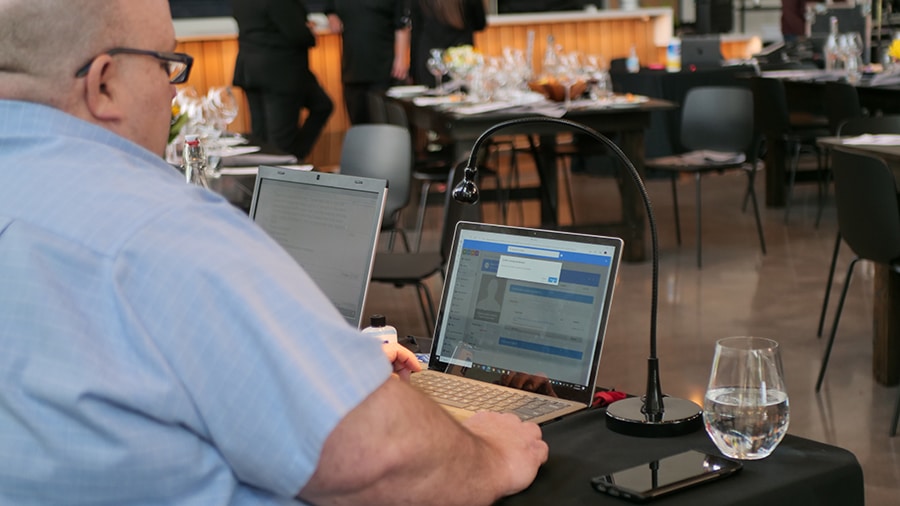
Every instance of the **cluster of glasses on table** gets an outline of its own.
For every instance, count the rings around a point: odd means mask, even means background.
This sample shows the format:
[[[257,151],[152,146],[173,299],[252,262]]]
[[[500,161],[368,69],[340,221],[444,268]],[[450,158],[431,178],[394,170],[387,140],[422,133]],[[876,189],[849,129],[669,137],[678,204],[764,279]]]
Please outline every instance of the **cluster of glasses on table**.
[[[186,135],[196,135],[201,141],[207,151],[211,152],[244,142],[241,137],[228,133],[227,128],[237,117],[239,110],[239,104],[231,88],[225,86],[211,87],[205,95],[200,95],[194,87],[188,86],[179,89],[173,101],[173,112],[177,110],[179,115],[184,115],[184,125],[170,141],[165,157],[169,163],[179,164],[181,149]]]
[[[854,84],[858,83],[862,75],[863,64],[862,57],[864,50],[863,40],[859,32],[849,32],[845,33],[833,33],[829,35],[823,48],[826,65],[826,70],[844,71],[848,82]]]
[[[441,49],[432,49],[426,66],[435,79],[434,94],[441,95],[464,89],[467,102],[514,101],[526,94],[537,92],[552,100],[565,103],[567,108],[571,105],[571,101],[587,93],[592,100],[602,100],[613,96],[612,85],[605,60],[597,55],[588,55],[576,51],[563,52],[561,46],[554,45],[545,58],[539,73],[534,71],[524,51],[512,48],[505,48],[499,57],[485,56],[474,51],[470,47]]]

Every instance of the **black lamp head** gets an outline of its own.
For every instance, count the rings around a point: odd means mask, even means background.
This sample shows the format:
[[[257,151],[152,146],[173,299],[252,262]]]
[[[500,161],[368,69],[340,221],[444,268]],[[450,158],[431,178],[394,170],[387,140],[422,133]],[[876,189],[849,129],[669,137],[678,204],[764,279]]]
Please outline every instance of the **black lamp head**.
[[[466,166],[464,172],[463,180],[453,189],[452,194],[453,198],[460,203],[473,204],[479,200],[479,191],[476,185],[475,180],[477,173],[477,169],[470,166]]]

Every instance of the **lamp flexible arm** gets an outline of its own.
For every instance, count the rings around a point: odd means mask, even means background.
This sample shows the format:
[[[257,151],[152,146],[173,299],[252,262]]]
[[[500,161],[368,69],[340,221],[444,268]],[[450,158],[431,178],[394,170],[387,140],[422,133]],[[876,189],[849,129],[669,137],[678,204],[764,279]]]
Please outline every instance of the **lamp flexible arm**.
[[[478,200],[478,191],[475,181],[478,172],[475,160],[483,143],[498,131],[520,125],[537,124],[553,124],[567,127],[587,135],[600,142],[612,151],[627,169],[641,196],[647,216],[651,236],[652,280],[650,334],[650,348],[648,364],[647,390],[642,410],[649,419],[659,418],[664,410],[660,383],[657,350],[657,326],[659,269],[658,236],[655,218],[650,199],[643,181],[636,167],[618,146],[607,137],[587,126],[567,119],[548,117],[528,117],[513,119],[501,122],[486,129],[478,138],[471,149],[464,173],[464,179],[453,191],[453,197],[460,202],[473,203]]]

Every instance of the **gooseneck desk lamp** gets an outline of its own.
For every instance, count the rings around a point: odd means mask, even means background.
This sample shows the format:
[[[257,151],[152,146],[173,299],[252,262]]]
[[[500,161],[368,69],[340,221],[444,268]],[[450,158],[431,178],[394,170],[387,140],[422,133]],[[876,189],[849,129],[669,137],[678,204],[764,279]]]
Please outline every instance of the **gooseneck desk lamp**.
[[[474,143],[464,170],[464,178],[452,191],[453,198],[459,202],[473,204],[479,199],[479,191],[475,181],[478,171],[475,161],[482,144],[496,132],[511,127],[532,124],[552,124],[572,129],[589,136],[609,148],[628,170],[642,198],[650,227],[652,255],[652,282],[650,336],[650,352],[648,360],[647,390],[644,396],[627,398],[613,403],[607,409],[607,425],[611,430],[629,435],[647,437],[665,437],[681,435],[697,430],[702,426],[701,408],[691,401],[663,395],[660,382],[657,352],[657,328],[659,265],[658,236],[655,219],[649,197],[642,179],[634,165],[616,144],[600,133],[582,124],[569,120],[550,117],[530,117],[513,119],[499,123],[485,130]]]

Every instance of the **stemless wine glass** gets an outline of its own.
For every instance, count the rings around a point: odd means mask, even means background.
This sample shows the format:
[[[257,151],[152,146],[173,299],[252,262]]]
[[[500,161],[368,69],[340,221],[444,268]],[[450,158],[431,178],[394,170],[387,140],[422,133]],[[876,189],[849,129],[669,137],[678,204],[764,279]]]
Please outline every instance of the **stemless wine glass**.
[[[703,417],[706,429],[716,446],[725,456],[745,460],[755,460],[764,458],[771,454],[783,438],[789,425],[789,404],[783,378],[783,370],[778,343],[772,340],[758,337],[728,337],[717,342],[709,383],[704,402]]]

